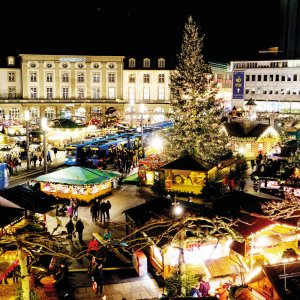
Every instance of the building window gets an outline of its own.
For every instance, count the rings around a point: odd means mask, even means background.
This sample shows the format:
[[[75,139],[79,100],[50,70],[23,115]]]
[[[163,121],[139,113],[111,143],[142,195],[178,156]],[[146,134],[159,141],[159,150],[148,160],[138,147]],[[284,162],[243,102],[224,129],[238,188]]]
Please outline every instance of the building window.
[[[246,75],[246,81],[250,81],[250,75]]]
[[[279,94],[279,91],[277,90],[275,90],[274,94]]]
[[[279,76],[278,73],[275,77],[275,81],[279,81]]]
[[[146,100],[150,100],[150,88],[147,87],[143,89],[143,99]]]
[[[286,92],[287,95],[290,95],[291,93],[290,89],[287,89]]]
[[[165,68],[165,59],[161,58],[159,59],[158,60],[158,68]]]
[[[96,118],[100,119],[102,114],[101,112],[101,108],[97,107],[92,107],[92,109],[91,114],[92,118]]]
[[[245,94],[249,94],[250,93],[250,89],[248,88],[245,89]]]
[[[55,109],[51,107],[49,107],[45,109],[45,117],[50,120],[55,118]]]
[[[294,74],[293,77],[293,81],[297,81],[297,74]]]
[[[135,74],[130,74],[129,77],[129,83],[135,83]]]
[[[30,82],[37,82],[37,73],[35,72],[30,72]]]
[[[31,87],[30,90],[30,98],[33,99],[37,99],[37,88],[35,87]]]
[[[136,63],[135,59],[131,58],[129,60],[129,68],[135,68],[136,64]]]
[[[252,79],[250,80],[255,81],[256,75],[252,75]]]
[[[115,83],[115,73],[109,73],[108,76],[108,82],[111,83]]]
[[[263,89],[263,94],[267,94],[267,90],[265,89]]]
[[[146,58],[143,60],[143,67],[146,68],[150,68],[150,59]]]
[[[53,88],[51,87],[47,87],[46,90],[47,99],[53,99]]]
[[[63,72],[65,73],[62,73],[62,82],[69,82],[69,74],[67,72]]]
[[[47,72],[46,75],[46,81],[49,82],[53,82],[53,73],[51,72]]]
[[[116,98],[115,89],[114,87],[109,87],[108,90],[108,98],[111,99],[115,99]]]
[[[83,72],[79,72],[77,75],[77,82],[84,82],[84,73]]]
[[[265,75],[264,76],[264,81],[267,81],[267,77],[269,76]]]
[[[274,77],[273,75],[269,75],[269,81],[273,81]]]
[[[8,72],[8,81],[11,82],[15,82],[16,78],[15,77],[15,72]]]
[[[31,119],[35,119],[38,118],[39,114],[39,113],[38,109],[34,108],[31,108],[29,111],[30,117]]]
[[[8,98],[11,99],[15,99],[16,97],[16,88],[14,87],[8,87]]]
[[[98,72],[94,73],[93,74],[93,83],[99,83],[100,81],[100,73]]]
[[[281,81],[284,82],[285,80],[285,75],[282,75],[281,77]]]
[[[84,95],[85,97],[84,92],[84,88],[82,87],[78,87],[78,98],[80,99],[84,99]]]
[[[165,98],[165,88],[161,87],[158,89],[158,99],[160,100],[164,100]]]
[[[257,75],[257,81],[261,81],[261,75]]]
[[[150,74],[144,74],[143,78],[143,82],[146,83],[150,83]]]
[[[273,94],[273,90],[271,88],[269,91],[269,94]]]
[[[285,89],[281,89],[280,94],[283,94],[281,95],[285,94]]]
[[[252,95],[255,94],[255,88],[253,88],[252,87],[251,92]]]
[[[62,90],[63,99],[68,99],[69,97],[69,88],[67,87],[63,87]]]
[[[165,74],[159,74],[158,78],[158,82],[161,83],[165,83]]]
[[[292,93],[293,95],[297,95],[297,90],[293,90]]]
[[[19,109],[15,108],[11,108],[9,111],[9,119],[13,119],[20,120],[20,113]]]
[[[93,95],[93,99],[99,99],[100,97],[100,89],[97,87],[93,87],[93,92],[92,90]]]
[[[292,76],[291,75],[287,75],[287,81],[291,81],[292,80]]]
[[[4,109],[0,109],[0,119],[5,119],[5,113]]]
[[[95,68],[99,68],[100,65],[97,63],[96,63],[92,66]]]
[[[130,87],[129,90],[129,100],[135,100],[135,88],[134,87]]]

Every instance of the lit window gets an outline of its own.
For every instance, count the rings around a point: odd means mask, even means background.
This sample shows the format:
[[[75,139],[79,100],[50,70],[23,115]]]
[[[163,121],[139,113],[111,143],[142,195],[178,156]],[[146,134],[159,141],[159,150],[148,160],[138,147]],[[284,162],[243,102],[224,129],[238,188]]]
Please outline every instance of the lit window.
[[[165,59],[161,58],[159,59],[158,60],[158,68],[165,68]]]
[[[30,90],[30,98],[33,99],[37,99],[37,88],[35,87],[31,87]]]
[[[100,73],[98,72],[94,73],[93,74],[93,82],[95,83],[99,83],[100,81]]]
[[[0,119],[5,119],[5,113],[4,109],[0,109]]]
[[[145,60],[144,58],[143,64],[144,68],[150,68],[150,59],[146,58]]]
[[[160,83],[164,83],[165,81],[165,74],[159,74],[158,78],[158,82]]]
[[[108,82],[113,83],[115,82],[115,73],[109,73],[108,76]]]
[[[165,98],[165,88],[160,87],[158,90],[158,99],[160,100],[164,100]]]
[[[8,72],[8,81],[11,82],[15,82],[15,72]]]
[[[63,99],[68,99],[69,97],[69,88],[67,87],[63,87],[62,89]]]
[[[116,98],[115,89],[116,88],[110,87],[108,90],[108,98],[111,99],[115,99]]]
[[[47,99],[53,99],[53,88],[51,87],[47,87],[46,89]]]
[[[150,83],[150,74],[144,74],[143,78],[143,82],[146,83]]]
[[[146,87],[148,88],[144,88],[143,93],[143,99],[146,100],[150,100],[150,88]]]
[[[69,74],[67,73],[62,73],[62,82],[69,82]]]
[[[93,87],[93,99],[99,99],[100,97],[100,89],[97,87]]]
[[[9,111],[9,119],[18,119],[16,120],[20,119],[20,113],[19,109],[15,108],[11,108]]]
[[[16,97],[16,88],[14,87],[8,87],[8,98],[11,99],[15,99]]]
[[[135,59],[131,58],[129,60],[129,67],[131,68],[135,68],[136,64],[136,63]]]
[[[135,74],[130,74],[129,77],[129,83],[135,83]]]
[[[84,88],[82,87],[78,87],[78,97],[79,99],[83,99],[84,97]]]
[[[84,82],[84,73],[80,72],[77,74],[77,81],[80,82]]]
[[[49,82],[53,82],[53,76],[52,72],[47,72],[46,75],[46,81]]]
[[[30,82],[37,82],[37,73],[35,72],[30,72]]]

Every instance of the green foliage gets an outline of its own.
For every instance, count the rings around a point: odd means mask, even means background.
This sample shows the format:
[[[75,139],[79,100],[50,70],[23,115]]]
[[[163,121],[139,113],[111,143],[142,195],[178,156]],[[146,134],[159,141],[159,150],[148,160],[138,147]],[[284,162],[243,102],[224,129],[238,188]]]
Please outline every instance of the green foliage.
[[[219,100],[215,98],[216,91],[211,73],[211,68],[205,61],[202,53],[204,36],[199,37],[197,26],[190,16],[184,28],[181,52],[178,56],[178,64],[175,70],[171,72],[170,80],[171,102],[171,112],[166,115],[173,120],[174,126],[168,130],[165,137],[167,141],[166,155],[170,161],[179,157],[189,154],[194,155],[206,161],[215,163],[222,157],[229,152],[229,139],[222,125],[223,108]]]
[[[175,299],[173,298],[178,297],[181,295],[181,291],[182,283],[181,276],[179,272],[173,272],[165,281],[167,294],[169,299]]]
[[[14,300],[24,300],[23,293],[23,291],[21,285],[18,285],[17,290],[17,294]],[[40,299],[37,294],[34,290],[31,290],[30,293],[30,300],[38,300]]]

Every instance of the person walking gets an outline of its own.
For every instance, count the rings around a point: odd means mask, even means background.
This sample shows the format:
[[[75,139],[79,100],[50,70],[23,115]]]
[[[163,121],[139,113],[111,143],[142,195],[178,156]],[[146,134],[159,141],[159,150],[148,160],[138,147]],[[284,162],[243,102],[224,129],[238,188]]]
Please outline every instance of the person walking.
[[[97,217],[99,213],[99,203],[97,199],[91,206],[90,210],[92,217],[92,221],[95,222],[97,221]]]
[[[105,210],[105,206],[106,206],[104,201],[101,201],[100,204],[100,210],[99,208],[100,212],[100,222],[102,222],[102,219],[105,224],[106,215]]]
[[[105,204],[105,211],[107,219],[108,220],[110,220],[110,214],[111,204],[109,200],[107,200]]]
[[[70,219],[68,223],[67,223],[65,227],[66,227],[68,235],[68,240],[69,238],[72,242],[72,236],[75,228],[73,223],[72,221],[72,217],[70,217]]]
[[[83,239],[82,239],[84,227],[84,225],[80,218],[79,218],[76,223],[75,226],[77,232],[78,232],[79,237],[79,241],[82,245],[83,243]]]
[[[227,285],[222,283],[220,283],[220,286],[216,288],[216,293],[218,296],[219,300],[228,300],[229,298],[229,293],[227,289]]]
[[[88,274],[91,278],[91,281],[94,282],[95,280],[95,273],[97,265],[96,258],[93,256],[91,261],[88,267]]]
[[[95,270],[94,276],[95,278],[96,284],[97,282],[97,287],[96,294],[98,294],[102,295],[103,291],[103,267],[101,261],[97,266]]]
[[[73,209],[74,211],[72,203],[70,202],[69,206],[67,208],[68,215],[71,219],[73,216]]]
[[[243,191],[244,191],[246,183],[245,179],[243,177],[240,182],[240,190]]]
[[[56,147],[53,148],[54,156],[56,158],[58,150],[58,148]]]
[[[206,275],[201,278],[200,277],[199,286],[199,291],[201,295],[201,297],[205,297],[209,296],[210,284]]]

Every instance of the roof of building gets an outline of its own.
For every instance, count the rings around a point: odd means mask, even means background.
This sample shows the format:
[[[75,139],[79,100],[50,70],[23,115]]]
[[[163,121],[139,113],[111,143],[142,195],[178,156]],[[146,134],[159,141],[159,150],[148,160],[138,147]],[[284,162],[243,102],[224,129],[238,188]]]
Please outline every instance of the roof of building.
[[[250,138],[257,138],[261,136],[264,132],[271,125],[265,124],[259,124],[261,123],[256,124],[244,122],[232,122],[230,123],[224,123],[225,128],[229,136],[235,137]]]
[[[210,170],[214,167],[214,165],[210,163],[200,159],[192,155],[187,155],[182,157],[181,157],[176,160],[161,167],[161,169],[184,170],[195,171],[199,171],[206,172]]]
[[[24,217],[24,213],[23,209],[13,208],[9,207],[5,207],[1,206],[1,210],[0,227],[2,227],[2,228]]]

